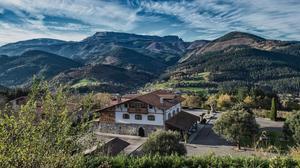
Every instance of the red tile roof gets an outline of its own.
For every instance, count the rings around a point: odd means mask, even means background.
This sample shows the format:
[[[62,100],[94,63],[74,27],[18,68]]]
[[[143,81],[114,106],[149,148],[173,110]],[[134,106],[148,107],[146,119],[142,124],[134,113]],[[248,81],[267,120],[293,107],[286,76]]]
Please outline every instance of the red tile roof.
[[[160,109],[165,110],[170,108],[183,101],[184,100],[181,96],[169,91],[162,90],[158,90],[146,94],[140,95],[133,95],[127,96],[126,94],[125,99],[122,99],[121,97],[121,101],[117,103],[111,105],[100,110],[100,111],[114,106],[128,102],[133,100],[137,100],[156,107]],[[161,104],[161,99],[163,99],[162,103]]]

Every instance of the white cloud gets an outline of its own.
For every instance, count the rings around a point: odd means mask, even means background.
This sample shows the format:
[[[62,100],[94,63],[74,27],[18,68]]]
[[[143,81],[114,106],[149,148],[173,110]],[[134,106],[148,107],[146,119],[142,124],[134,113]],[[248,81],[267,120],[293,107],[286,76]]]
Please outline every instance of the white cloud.
[[[74,40],[78,40],[97,31],[111,31],[132,32],[136,31],[142,34],[162,35],[175,34],[187,39],[212,39],[231,31],[243,31],[253,33],[267,38],[300,40],[300,26],[299,22],[300,14],[300,4],[299,0],[254,0],[248,1],[226,0],[194,0],[168,1],[140,0],[45,0],[0,0],[0,15],[6,9],[13,11],[22,20],[22,24],[18,24],[8,23],[0,19],[0,43],[5,43],[32,38],[47,37]],[[43,20],[48,16],[53,16],[78,20],[78,23],[67,22],[60,24],[49,24]],[[143,12],[148,14],[147,16]]]
[[[74,39],[78,40],[78,37],[82,38],[84,36],[90,35],[92,31],[101,30],[128,31],[135,27],[135,23],[137,19],[136,14],[137,10],[130,9],[117,3],[95,0],[85,1],[87,0],[0,0],[0,9],[4,8],[12,11],[24,22],[20,25],[15,25],[6,23],[5,20],[0,21],[1,32],[0,41],[3,44],[9,42],[31,38],[50,37],[74,40]],[[55,16],[63,18],[68,18],[78,20],[84,24],[68,23],[64,23],[52,25],[46,24],[43,19],[47,16]],[[6,26],[6,29],[2,28]]]
[[[94,25],[104,25],[112,29],[125,31],[129,30],[133,27],[136,20],[136,11],[124,7],[115,3],[103,1],[95,0],[88,0],[90,1],[82,0],[1,0],[0,5],[10,9],[14,11],[25,11],[36,18],[37,16],[41,17],[44,15],[61,16],[80,20],[87,23]]]
[[[183,1],[175,2],[167,1],[163,2],[157,1],[144,1],[140,4],[146,12],[162,14],[174,16],[185,23],[184,28],[190,28],[202,33],[204,38],[215,38],[227,32],[235,30],[254,33],[271,38],[281,38],[285,35],[285,39],[300,39],[300,27],[299,23],[300,13],[300,2],[289,0],[284,1],[274,0],[260,0],[242,1],[230,0],[226,1],[216,0],[199,0],[197,1]]]
[[[75,41],[80,40],[86,37],[87,36],[80,33],[61,33],[57,32],[55,33],[47,32],[49,33],[34,31],[26,30],[22,28],[15,27],[8,24],[2,24],[4,23],[0,24],[0,45],[3,45],[9,43],[18,41],[31,39],[38,38],[51,38],[65,40],[70,41],[68,40],[73,40]]]

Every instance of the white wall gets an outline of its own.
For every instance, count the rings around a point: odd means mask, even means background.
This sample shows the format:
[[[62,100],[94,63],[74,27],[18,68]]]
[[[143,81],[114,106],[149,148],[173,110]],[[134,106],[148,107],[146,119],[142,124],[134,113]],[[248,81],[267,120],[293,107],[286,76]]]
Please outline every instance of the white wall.
[[[164,124],[164,120],[169,120],[168,115],[170,112],[172,118],[173,116],[173,112],[174,110],[176,115],[178,113],[177,110],[178,108],[180,113],[181,109],[181,105],[180,103],[176,105],[165,111],[165,116],[163,116],[163,110],[160,109],[156,107],[153,107],[151,110],[148,106],[148,110],[149,114],[141,114],[142,116],[142,120],[136,120],[135,118],[135,114],[133,113],[127,113],[127,107],[126,109],[124,104],[123,104],[116,106],[115,118],[115,122],[117,123],[130,124],[139,124],[154,125],[158,125],[163,126]],[[149,121],[148,119],[148,115],[154,115],[155,117],[155,121]],[[123,114],[128,114],[130,115],[130,119],[123,119]]]
[[[165,118],[167,120],[169,119],[168,116],[170,112],[171,116],[172,118],[173,116],[173,112],[175,109],[175,114],[177,114],[179,112],[181,111],[181,104],[180,103],[176,105],[167,110],[166,109]],[[177,109],[179,109],[179,111],[177,112]]]
[[[131,124],[137,124],[154,125],[158,125],[163,126],[164,124],[163,119],[163,115],[162,113],[156,114],[158,113],[141,114],[142,116],[142,120],[136,120],[135,118],[135,114],[131,114],[124,112],[115,112],[115,121],[116,123]],[[154,115],[155,117],[155,121],[149,121],[148,119],[148,115]],[[130,115],[130,119],[123,119],[123,114],[125,114],[125,113]]]

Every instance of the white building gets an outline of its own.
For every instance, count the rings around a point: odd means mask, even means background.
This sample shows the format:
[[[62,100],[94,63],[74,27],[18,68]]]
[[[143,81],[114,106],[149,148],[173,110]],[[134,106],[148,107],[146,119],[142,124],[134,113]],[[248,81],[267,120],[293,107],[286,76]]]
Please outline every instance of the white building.
[[[116,101],[110,106],[105,108],[98,111],[100,114],[97,124],[98,130],[104,132],[108,132],[120,134],[126,134],[144,136],[158,129],[173,129],[181,131],[187,131],[198,119],[198,117],[188,113],[182,111],[181,104],[183,99],[180,95],[167,91],[162,90],[158,90],[147,94],[141,95],[137,95],[125,96]]]

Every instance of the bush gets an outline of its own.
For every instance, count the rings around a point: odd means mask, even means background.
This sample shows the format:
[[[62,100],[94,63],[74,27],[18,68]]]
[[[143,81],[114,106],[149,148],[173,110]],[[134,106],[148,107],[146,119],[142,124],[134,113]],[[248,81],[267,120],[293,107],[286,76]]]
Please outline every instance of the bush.
[[[293,112],[292,115],[289,115],[286,120],[284,124],[283,131],[286,137],[287,138],[292,141],[296,143],[300,143],[300,112]]]
[[[179,133],[171,131],[164,131],[160,130],[151,134],[143,146],[143,152],[146,154],[155,155],[153,154],[168,155],[175,154],[182,155],[186,154],[186,150],[184,145],[180,143],[180,141],[181,137]]]
[[[169,156],[165,156],[153,155],[154,156],[132,157],[125,156],[109,157],[87,158],[86,161],[86,167],[96,167],[106,165],[106,167],[119,168],[180,168],[185,167],[189,168],[212,167],[227,167],[236,168],[245,167],[243,168],[252,167],[257,167],[264,168],[275,167],[282,168],[280,167],[293,168],[299,166],[299,162],[290,158],[286,157],[277,157],[266,159],[255,157],[236,157],[226,156],[220,157],[212,155],[207,156],[195,157],[185,157],[173,155]]]

